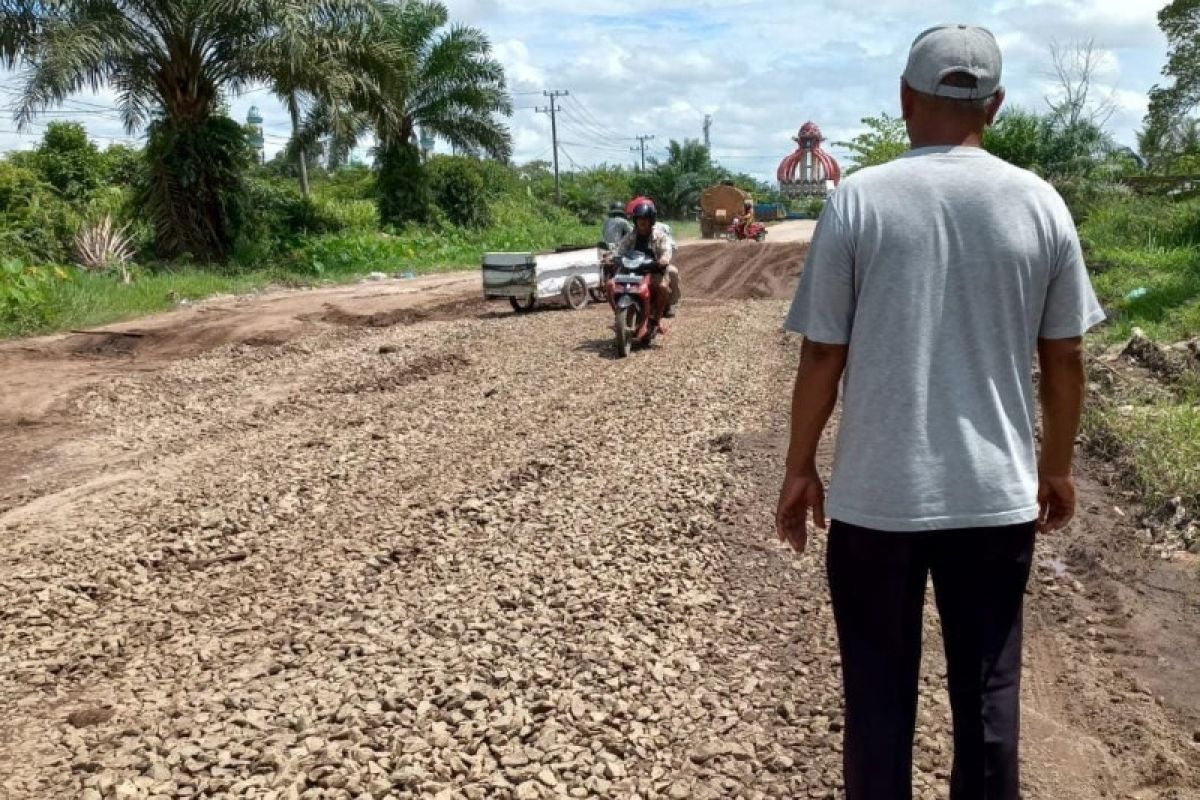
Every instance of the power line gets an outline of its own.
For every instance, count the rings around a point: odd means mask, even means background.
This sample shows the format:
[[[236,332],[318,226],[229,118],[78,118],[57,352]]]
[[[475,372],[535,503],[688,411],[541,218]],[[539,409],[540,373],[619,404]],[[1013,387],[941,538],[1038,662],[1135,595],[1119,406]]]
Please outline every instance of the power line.
[[[568,145],[573,147],[609,153],[618,153],[623,154],[627,152],[628,148],[589,144],[566,140],[560,140],[562,144]]]
[[[593,126],[603,131],[606,131],[616,138],[627,140],[633,137],[623,136],[601,120],[580,100],[573,96],[572,100],[584,117],[589,120]]]
[[[580,166],[578,162],[567,152],[565,148],[561,148],[563,154],[575,169],[581,172],[584,168]]]
[[[586,121],[565,109],[561,109],[560,113],[567,122],[575,127],[577,131],[588,138],[603,142],[625,146],[627,142],[633,141],[633,137],[618,137],[596,128]]]

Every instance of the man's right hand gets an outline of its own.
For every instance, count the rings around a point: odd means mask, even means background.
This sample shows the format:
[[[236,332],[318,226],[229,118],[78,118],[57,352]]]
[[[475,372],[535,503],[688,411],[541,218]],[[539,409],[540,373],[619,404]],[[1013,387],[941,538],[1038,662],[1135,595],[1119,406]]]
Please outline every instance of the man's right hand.
[[[803,553],[807,545],[808,531],[807,526],[809,510],[811,509],[814,522],[819,529],[826,529],[826,522],[824,510],[825,492],[822,480],[814,467],[795,474],[789,474],[785,477],[778,503],[776,519],[777,531],[780,541],[790,544],[797,553]]]
[[[1074,516],[1076,503],[1076,490],[1074,480],[1072,476],[1050,476],[1042,474],[1039,478],[1039,486],[1038,495],[1039,509],[1038,529],[1040,533],[1047,533],[1064,528]]]

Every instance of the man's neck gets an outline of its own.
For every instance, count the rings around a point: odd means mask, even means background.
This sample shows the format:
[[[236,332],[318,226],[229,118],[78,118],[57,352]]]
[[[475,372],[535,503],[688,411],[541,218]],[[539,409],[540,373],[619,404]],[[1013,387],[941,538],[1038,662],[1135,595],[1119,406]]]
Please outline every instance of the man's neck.
[[[911,135],[911,145],[913,149],[929,147],[982,147],[983,135],[982,131],[969,131],[950,134],[942,132],[926,135]]]

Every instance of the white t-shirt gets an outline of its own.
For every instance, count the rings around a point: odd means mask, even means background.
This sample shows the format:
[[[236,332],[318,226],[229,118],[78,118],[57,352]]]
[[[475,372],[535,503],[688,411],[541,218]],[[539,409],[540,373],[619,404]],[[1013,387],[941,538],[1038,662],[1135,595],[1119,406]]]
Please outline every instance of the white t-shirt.
[[[888,164],[866,169],[848,178],[829,199],[820,218],[786,328],[817,342],[849,345],[841,421],[827,507],[830,518],[877,530],[906,531],[1011,525],[1032,521],[1038,516],[1035,429],[1037,409],[1032,377],[1036,340],[1078,337],[1104,318],[1089,281],[1073,220],[1058,193],[1041,179],[976,148],[919,148]]]

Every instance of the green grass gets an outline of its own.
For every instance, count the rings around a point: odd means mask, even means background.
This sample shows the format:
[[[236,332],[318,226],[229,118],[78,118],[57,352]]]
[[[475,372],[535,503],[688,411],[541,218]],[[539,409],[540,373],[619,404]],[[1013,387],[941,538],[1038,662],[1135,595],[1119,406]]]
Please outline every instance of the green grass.
[[[670,226],[677,241],[695,240],[700,238],[700,225],[698,221],[694,219],[686,220],[664,220]]]
[[[1108,344],[1128,341],[1135,327],[1162,346],[1200,336],[1200,201],[1126,196],[1093,210],[1079,231],[1087,246],[1094,287],[1113,319],[1091,336]],[[1200,378],[1186,375],[1165,387],[1132,385],[1132,392],[1121,390],[1090,407],[1084,425],[1116,445],[1149,509],[1159,508],[1176,495],[1192,506],[1200,502]]]
[[[175,308],[180,300],[197,300],[219,294],[244,293],[272,284],[285,282],[284,276],[265,270],[230,275],[197,268],[187,268],[176,271],[145,275],[132,284],[123,284],[109,275],[75,272],[70,280],[55,284],[50,291],[44,320],[38,323],[20,323],[0,318],[0,337],[4,338],[100,325]]]
[[[1200,405],[1193,399],[1180,401],[1159,400],[1139,405],[1110,406],[1090,411],[1087,425],[1093,429],[1100,425],[1117,438],[1128,458],[1136,485],[1144,492],[1146,505],[1152,509],[1160,507],[1172,498],[1181,497],[1186,505],[1193,507],[1200,498]]]
[[[1095,249],[1090,257],[1094,268],[1101,268],[1093,276],[1093,283],[1102,302],[1114,313],[1112,323],[1100,333],[1110,341],[1119,341],[1129,338],[1133,327],[1139,327],[1154,341],[1169,344],[1200,335],[1200,247],[1103,248]],[[1127,296],[1140,287],[1147,290],[1142,296],[1131,299]]]
[[[122,284],[112,276],[69,269],[70,279],[53,283],[39,314],[13,319],[0,314],[0,338],[4,338],[88,327],[124,320],[173,308],[182,300],[198,300],[218,294],[244,293],[270,286],[306,285],[352,281],[371,272],[428,274],[463,269],[478,269],[483,252],[498,250],[547,250],[563,244],[592,245],[599,237],[599,227],[582,225],[561,215],[553,218],[516,204],[497,216],[504,224],[481,230],[468,230],[450,227],[441,231],[415,228],[394,234],[359,229],[301,239],[288,251],[260,262],[227,267],[194,266],[142,272],[132,284]],[[366,217],[365,207],[358,211]]]

